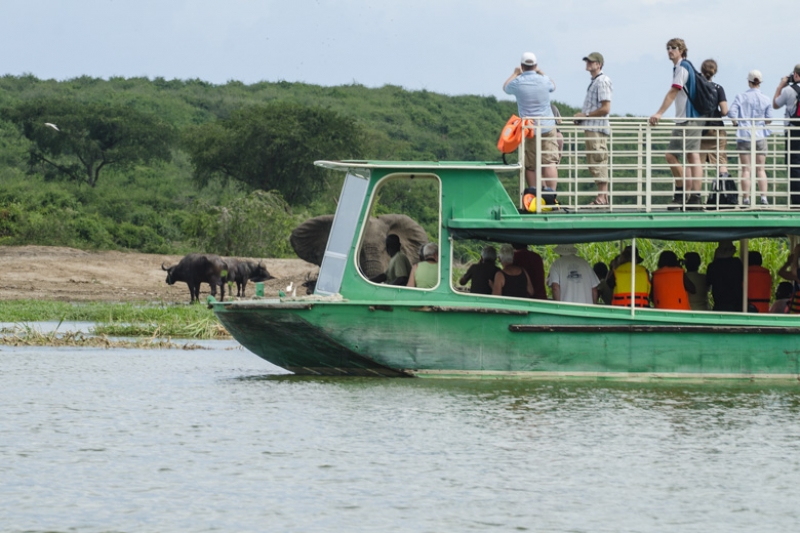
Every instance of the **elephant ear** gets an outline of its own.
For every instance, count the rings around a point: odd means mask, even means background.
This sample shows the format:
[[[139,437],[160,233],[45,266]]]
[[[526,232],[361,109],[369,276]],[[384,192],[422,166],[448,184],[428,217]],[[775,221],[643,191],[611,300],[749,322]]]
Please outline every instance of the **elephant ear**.
[[[324,215],[315,217],[304,222],[295,228],[290,235],[290,243],[298,257],[310,263],[321,266],[322,261],[327,244],[333,221],[335,215]]]
[[[386,234],[397,234],[400,239],[403,253],[406,255],[412,264],[419,262],[420,247],[429,242],[428,237],[424,229],[415,221],[406,215],[398,214],[389,214],[376,217],[386,225]]]

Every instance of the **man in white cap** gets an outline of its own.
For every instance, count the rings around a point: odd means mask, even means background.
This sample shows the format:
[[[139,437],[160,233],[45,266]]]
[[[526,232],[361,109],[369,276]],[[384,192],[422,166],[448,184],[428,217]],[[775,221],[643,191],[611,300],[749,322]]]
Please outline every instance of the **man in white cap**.
[[[773,98],[773,109],[779,109],[785,106],[786,119],[790,119],[797,115],[798,102],[800,101],[800,64],[796,64],[791,75],[781,79]],[[791,127],[787,132],[787,141],[788,157],[790,164],[790,177],[791,205],[800,205],[800,120],[787,120],[786,125]]]
[[[594,271],[587,261],[577,255],[577,250],[574,244],[561,244],[555,247],[555,252],[561,256],[551,266],[546,283],[551,287],[554,300],[568,302],[586,304],[598,304],[598,286],[600,282]]]
[[[550,93],[555,90],[555,83],[541,71],[537,64],[536,56],[531,52],[525,52],[522,56],[520,65],[505,82],[503,88],[504,92],[515,96],[518,106],[518,113],[521,118],[550,117],[552,113],[550,106]],[[541,157],[543,186],[556,190],[557,182],[557,165],[559,157],[555,124],[553,118],[537,121],[540,127]],[[526,181],[529,187],[534,187],[536,183],[536,154],[537,138],[532,138],[525,141],[525,157]]]
[[[610,135],[610,126],[607,118],[610,112],[612,93],[612,84],[610,78],[602,72],[604,61],[603,55],[597,52],[593,52],[582,59],[586,62],[586,70],[590,73],[592,80],[588,88],[582,109],[574,116],[588,119],[579,121],[585,132],[585,143],[586,157],[589,170],[595,181],[598,192],[597,196],[589,205],[608,205],[608,139]]]
[[[765,168],[767,145],[766,137],[771,133],[766,127],[773,115],[772,104],[769,98],[760,91],[760,87],[763,77],[760,71],[752,70],[747,75],[749,90],[736,96],[729,109],[728,117],[732,119],[734,126],[738,126],[737,133],[737,148],[741,165],[740,173],[744,205],[750,205],[751,143],[756,142],[755,148],[757,183],[761,196],[761,205],[768,205],[767,192],[767,178]]]

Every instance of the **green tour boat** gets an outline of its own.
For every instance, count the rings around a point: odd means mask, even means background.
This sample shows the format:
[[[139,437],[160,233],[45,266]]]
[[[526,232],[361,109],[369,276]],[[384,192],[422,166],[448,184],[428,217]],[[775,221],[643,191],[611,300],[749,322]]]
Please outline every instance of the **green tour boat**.
[[[578,304],[548,300],[472,294],[457,286],[457,247],[465,243],[546,245],[605,242],[632,247],[633,257],[645,241],[715,242],[737,240],[745,274],[750,238],[778,239],[790,248],[800,234],[800,206],[792,205],[785,136],[770,136],[765,168],[767,192],[754,180],[744,190],[740,187],[735,205],[672,203],[675,194],[673,174],[664,157],[674,125],[649,126],[644,118],[613,118],[610,140],[608,205],[592,205],[596,190],[587,162],[581,126],[564,124],[561,128],[564,141],[558,172],[558,207],[535,201],[525,208],[526,171],[517,163],[339,161],[319,161],[314,164],[345,173],[344,183],[327,241],[314,294],[275,296],[210,304],[225,327],[243,346],[271,363],[297,374],[322,376],[449,377],[505,377],[549,379],[698,380],[777,380],[797,382],[800,377],[800,315],[748,312],[746,275],[741,312],[662,309],[630,306]],[[421,188],[439,213],[435,229],[427,234],[439,247],[438,283],[430,289],[374,283],[363,262],[368,221],[379,209],[382,196],[395,196],[410,188]],[[718,156],[727,149],[732,172],[736,169],[735,128],[729,127],[730,146],[720,143],[710,150]],[[702,194],[710,195],[720,164],[717,156],[715,165],[707,165]],[[745,193],[755,199],[765,194],[769,203],[744,204]],[[536,190],[542,190],[541,165],[537,160]],[[758,175],[753,156],[750,175]]]

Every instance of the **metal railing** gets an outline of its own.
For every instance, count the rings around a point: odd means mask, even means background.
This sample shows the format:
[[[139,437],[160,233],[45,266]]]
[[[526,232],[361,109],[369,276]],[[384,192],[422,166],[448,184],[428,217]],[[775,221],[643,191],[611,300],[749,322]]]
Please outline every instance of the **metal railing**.
[[[609,121],[610,133],[607,137],[607,155],[608,189],[606,205],[591,205],[598,196],[598,190],[587,159],[586,137],[583,126],[566,117],[556,127],[563,143],[559,151],[558,173],[556,193],[560,206],[573,212],[608,211],[638,211],[732,209],[800,210],[800,126],[785,127],[781,118],[766,126],[753,123],[735,126],[726,118],[724,126],[707,126],[708,119],[688,119],[685,123],[677,124],[671,119],[662,119],[657,126],[650,126],[646,117],[611,117]],[[527,180],[524,162],[520,172],[520,204],[522,208],[524,189],[531,186],[542,192],[544,183],[542,158],[553,151],[542,150],[542,125],[534,119],[531,127],[534,131],[534,138],[523,138],[518,155],[522,163],[527,143],[536,142],[536,156],[531,166],[535,169],[535,179]],[[737,132],[742,132],[755,141],[743,150],[737,150]],[[702,143],[700,149],[687,148],[685,138],[698,135]],[[789,163],[793,155],[796,160],[794,194]],[[536,212],[549,208],[537,201],[529,209]],[[756,135],[758,130],[769,132],[762,143],[758,141]],[[736,190],[724,190],[725,181],[735,184]],[[795,141],[790,144],[788,134],[791,129]],[[683,193],[675,186],[683,183]],[[668,161],[668,154],[674,154],[674,159]],[[699,155],[700,165],[694,164]],[[718,184],[723,190],[714,191]],[[719,177],[727,170],[728,176]]]

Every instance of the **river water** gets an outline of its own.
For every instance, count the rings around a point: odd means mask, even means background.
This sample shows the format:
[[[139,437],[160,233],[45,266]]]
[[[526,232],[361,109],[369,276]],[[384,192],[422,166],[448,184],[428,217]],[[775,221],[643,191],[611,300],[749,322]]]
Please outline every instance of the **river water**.
[[[309,379],[289,376],[231,342],[208,342],[209,350],[116,350],[73,348],[0,348],[0,531],[70,532],[269,531],[306,532],[457,532],[466,531],[631,532],[796,531],[800,518],[800,387],[610,384],[338,378]]]

